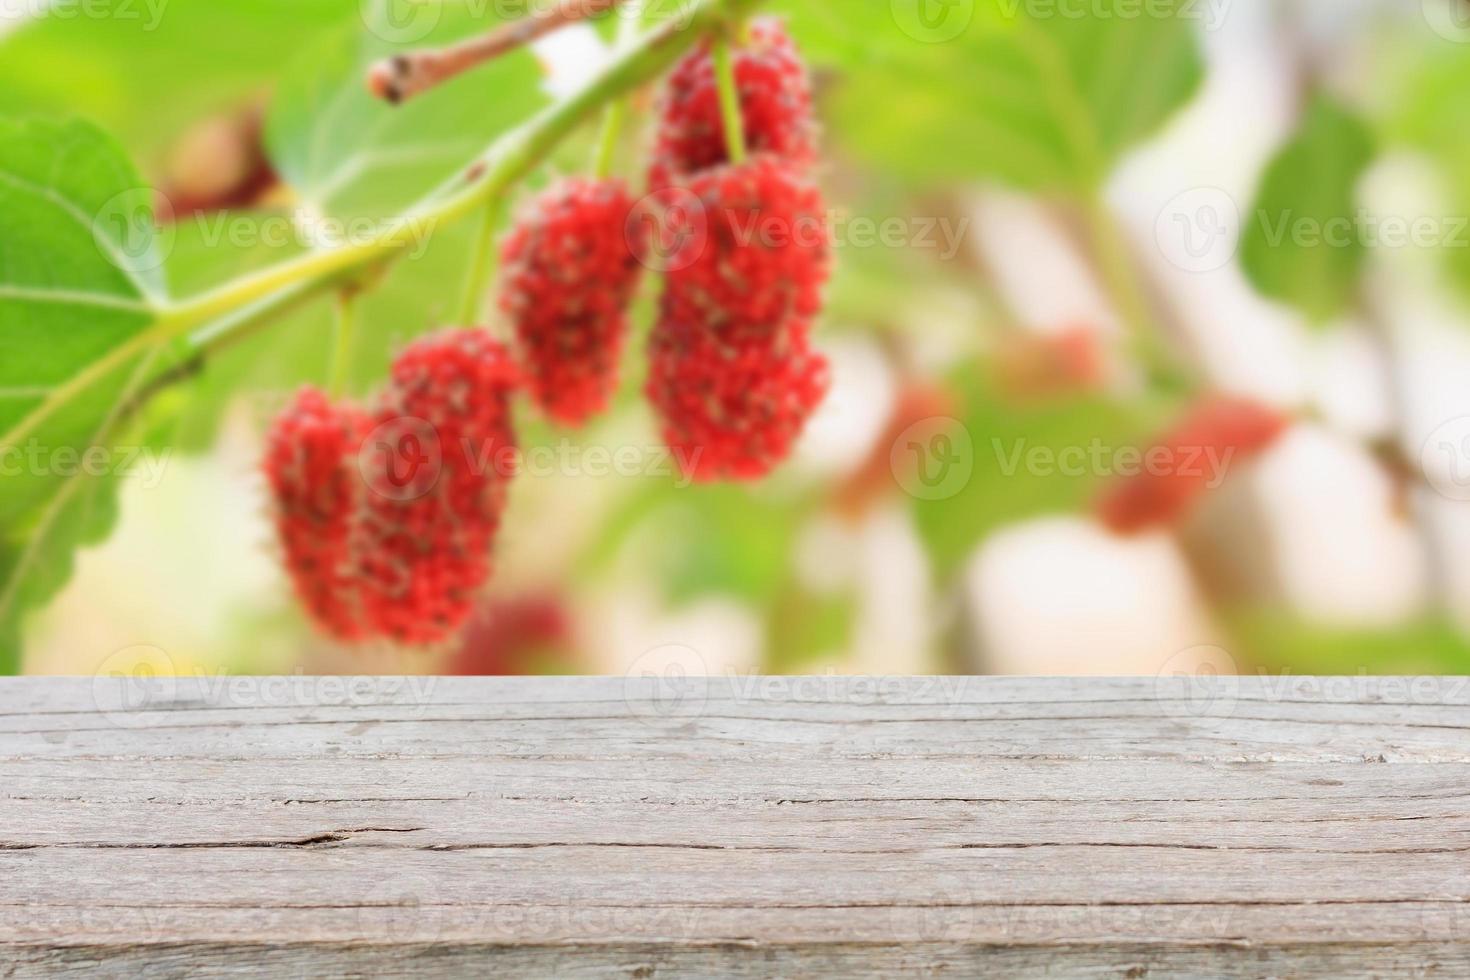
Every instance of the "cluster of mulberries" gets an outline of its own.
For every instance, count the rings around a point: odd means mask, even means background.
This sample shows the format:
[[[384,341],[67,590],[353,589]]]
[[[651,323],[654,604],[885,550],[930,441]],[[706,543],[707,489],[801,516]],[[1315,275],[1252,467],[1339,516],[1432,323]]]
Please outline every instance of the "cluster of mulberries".
[[[751,153],[766,153],[807,168],[816,158],[817,139],[807,69],[780,19],[761,17],[750,23],[745,40],[732,54],[733,70],[739,95],[746,147]],[[650,176],[651,187],[660,188],[729,161],[715,66],[708,43],[677,63],[662,94]]]
[[[524,385],[548,418],[576,426],[605,408],[613,392],[627,329],[627,310],[654,244],[678,243],[658,264],[668,273],[650,351],[648,392],[667,437],[691,476],[704,480],[761,478],[784,460],[827,390],[828,363],[810,346],[811,323],[820,311],[831,257],[822,197],[805,175],[816,156],[807,72],[779,20],[759,20],[733,59],[750,160],[730,163],[712,54],[707,44],[676,66],[663,99],[650,184],[682,205],[662,209],[663,228],[649,227],[622,182],[566,179],[537,198],[521,214],[503,245],[502,307],[515,328],[516,359],[482,330],[452,330],[418,341],[396,358],[389,382],[369,409],[334,404],[319,391],[305,390],[273,426],[265,465],[287,564],[307,612],[325,631],[345,642],[383,639],[414,645],[440,643],[464,627],[491,572],[491,556],[517,454],[510,399]]]
[[[476,596],[491,574],[491,554],[516,456],[509,401],[519,377],[508,353],[482,330],[453,330],[416,342],[395,361],[390,381],[370,414],[352,406],[334,406],[320,391],[305,390],[273,426],[265,466],[286,561],[307,611],[324,631],[345,642],[382,638],[405,644],[433,644],[449,638],[472,615]]]
[[[749,42],[733,56],[750,159],[729,163],[713,62],[708,46],[693,53],[676,66],[663,98],[651,182],[656,189],[676,186],[687,200],[684,207],[666,210],[662,235],[680,249],[666,259],[668,274],[651,345],[647,394],[660,419],[665,437],[694,479],[761,479],[785,459],[828,388],[828,362],[810,346],[811,324],[821,309],[830,263],[830,243],[822,195],[804,174],[815,158],[815,130],[805,69],[779,20],[759,20],[751,26]]]
[[[627,333],[627,311],[642,268],[628,237],[629,217],[634,203],[624,183],[614,180],[566,179],[530,203],[502,246],[503,286],[499,304],[514,325],[521,360],[533,398],[550,418],[565,425],[579,425],[605,408],[616,386],[618,366]]]

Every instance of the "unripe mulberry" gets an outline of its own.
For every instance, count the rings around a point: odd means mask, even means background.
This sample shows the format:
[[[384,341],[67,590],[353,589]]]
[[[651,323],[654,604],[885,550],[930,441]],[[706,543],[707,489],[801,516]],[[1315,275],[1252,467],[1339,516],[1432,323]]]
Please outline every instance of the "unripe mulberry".
[[[367,617],[373,630],[400,643],[419,645],[444,641],[470,617],[479,591],[491,573],[491,551],[505,501],[508,479],[514,472],[516,446],[509,401],[520,377],[507,352],[483,330],[450,330],[415,342],[397,358],[372,420],[375,427],[362,449],[362,465],[368,484],[359,553]]]
[[[548,593],[482,602],[460,637],[458,650],[447,662],[445,673],[454,676],[511,676],[543,673],[548,665],[574,666],[568,654],[572,649],[574,634],[572,611],[560,596]]]
[[[1012,337],[997,350],[995,361],[996,385],[1014,400],[1036,401],[1106,388],[1114,371],[1105,337],[1098,329],[1078,324],[1059,333],[1046,335],[1028,334]]]
[[[775,341],[752,341],[730,345],[720,343],[708,330],[664,319],[656,328],[650,342],[651,367],[646,391],[660,419],[665,439],[686,475],[703,482],[722,479],[753,480],[763,478],[788,457],[806,423],[826,394],[829,383],[828,362],[810,348],[806,324],[796,324]]]
[[[365,430],[365,417],[357,408],[336,406],[319,390],[307,388],[277,417],[268,434],[264,466],[274,506],[274,520],[288,570],[299,598],[314,621],[327,633],[343,641],[363,640],[368,631],[362,612],[354,557],[353,539],[361,493],[356,454]]]
[[[549,417],[563,424],[578,425],[605,408],[615,388],[619,363],[627,331],[627,311],[642,267],[628,239],[631,197],[622,181],[568,179],[536,198],[517,223],[502,248],[504,286],[499,304],[514,324],[519,358],[534,398]]]
[[[1243,398],[1221,396],[1210,398],[1195,407],[1186,419],[1145,453],[1146,471],[1127,478],[1101,499],[1097,510],[1104,524],[1117,533],[1130,534],[1178,523],[1210,485],[1224,474],[1221,468],[1245,461],[1268,450],[1289,428],[1290,419],[1277,410]]]
[[[778,156],[802,168],[815,161],[817,137],[807,70],[779,18],[760,18],[750,22],[747,41],[732,52],[733,71],[740,99],[746,149]],[[715,68],[708,42],[684,57],[672,71],[661,97],[650,182],[655,189],[679,181],[690,175],[729,161]]]
[[[809,320],[819,314],[830,269],[829,237],[821,192],[784,162],[764,155],[740,165],[720,167],[697,175],[686,186],[699,205],[667,210],[661,235],[682,245],[670,262],[661,313],[664,319],[687,324],[702,324],[725,343],[773,339],[791,322]]]
[[[906,470],[896,468],[894,447],[907,445],[906,435],[920,426],[946,424],[962,413],[963,400],[956,392],[928,381],[912,379],[904,382],[898,393],[883,432],[864,463],[836,488],[834,502],[836,511],[855,522],[862,517],[889,492],[907,485],[906,480],[915,477],[920,458],[906,453],[901,454]]]
[[[177,141],[166,164],[166,185],[157,197],[156,208],[160,220],[166,222],[181,220],[192,214],[245,207],[259,203],[280,183],[264,147],[262,112],[256,107],[235,113],[215,116],[196,124]]]

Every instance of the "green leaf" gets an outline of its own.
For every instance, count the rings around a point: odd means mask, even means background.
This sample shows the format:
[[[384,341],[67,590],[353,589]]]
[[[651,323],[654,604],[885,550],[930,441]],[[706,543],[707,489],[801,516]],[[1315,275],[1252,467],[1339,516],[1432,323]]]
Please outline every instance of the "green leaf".
[[[311,46],[325,29],[358,19],[359,0],[87,0],[86,6],[62,2],[0,41],[0,114],[78,114],[119,135],[129,152],[152,173],[176,138],[199,119],[259,99],[303,46]]]
[[[1444,619],[1432,618],[1379,628],[1353,629],[1308,622],[1288,612],[1277,610],[1248,609],[1231,612],[1226,619],[1229,631],[1254,666],[1274,674],[1311,675],[1399,674],[1458,675],[1470,673],[1470,646],[1463,629]]]
[[[676,606],[709,596],[732,597],[765,608],[780,596],[787,580],[789,558],[801,515],[790,501],[730,486],[678,486],[667,477],[649,476],[607,523],[606,532],[585,555],[585,570],[606,574],[620,561],[642,570],[652,580],[662,584],[664,597]]]
[[[1325,98],[1317,98],[1308,109],[1299,130],[1269,165],[1245,228],[1241,257],[1248,275],[1260,292],[1294,306],[1319,325],[1338,315],[1353,302],[1367,252],[1356,208],[1356,187],[1375,156],[1374,139],[1365,123],[1346,109]]]
[[[93,126],[82,122],[0,121],[0,434],[13,433],[37,411],[50,393],[107,360],[152,324],[164,308],[163,259],[154,231],[151,195],[114,141]],[[47,446],[83,444],[111,404],[80,398],[27,437]],[[6,481],[6,492],[0,496],[0,526],[12,523],[47,491],[50,478],[43,476]],[[107,378],[122,375],[125,364],[98,377],[98,392],[105,395]]]
[[[302,57],[281,87],[267,120],[266,139],[269,152],[281,175],[311,208],[336,218],[381,218],[396,214],[441,183],[467,168],[494,139],[548,103],[535,60],[525,52],[514,53],[471,71],[398,107],[370,96],[364,83],[370,65],[405,48],[391,39],[402,34],[383,25],[402,22],[381,12],[391,0],[381,0],[376,18],[370,16],[367,31],[359,23],[337,32]],[[450,16],[448,9],[435,23],[427,42],[442,43],[491,26],[484,17]]]
[[[955,494],[940,499],[914,501],[916,522],[937,574],[944,578],[954,574],[991,533],[1011,523],[1037,518],[1084,512],[1106,486],[1107,474],[1094,471],[1090,459],[1108,460],[1120,449],[1145,445],[1169,415],[1173,404],[1161,399],[1126,402],[1104,396],[1081,394],[1035,403],[1017,403],[994,393],[991,370],[982,365],[969,367],[954,381],[965,397],[965,406],[958,419],[970,439],[973,471]]]
[[[151,196],[116,143],[95,127],[81,122],[0,120],[0,453],[4,453],[0,492],[0,673],[18,664],[19,619],[28,608],[50,597],[69,576],[72,549],[103,534],[111,519],[110,491],[116,454],[93,476],[79,462],[80,451],[105,441],[117,406],[138,373],[141,356],[117,357],[155,321],[164,305],[163,254],[154,233]],[[36,417],[49,395],[90,370],[96,382],[38,423]]]
[[[94,476],[83,471],[63,484],[50,504],[24,528],[24,536],[8,532],[0,543],[0,676],[18,673],[21,665],[21,629],[24,614],[49,602],[71,579],[77,551],[104,541],[110,534],[117,521],[117,474],[106,472]]]
[[[1466,295],[1470,295],[1470,232],[1459,226],[1461,217],[1470,213],[1470,100],[1465,97],[1470,88],[1470,50],[1463,44],[1447,44],[1431,54],[1416,49],[1412,72],[1399,91],[1386,121],[1389,137],[1427,155],[1437,165],[1457,212],[1444,216],[1446,234],[1441,245],[1451,277]]]
[[[1102,184],[1124,152],[1152,134],[1196,91],[1204,70],[1189,15],[1198,5],[1179,0],[1150,5],[1150,16],[1139,16],[1131,0],[1097,0],[1086,16],[1044,16],[1013,0],[988,0],[948,5],[946,19],[926,19],[919,0],[836,5],[789,2],[783,5],[798,40],[818,62],[841,71],[827,104],[834,131],[852,150],[877,166],[911,180],[944,181],[990,178],[1022,188],[1090,192]]]

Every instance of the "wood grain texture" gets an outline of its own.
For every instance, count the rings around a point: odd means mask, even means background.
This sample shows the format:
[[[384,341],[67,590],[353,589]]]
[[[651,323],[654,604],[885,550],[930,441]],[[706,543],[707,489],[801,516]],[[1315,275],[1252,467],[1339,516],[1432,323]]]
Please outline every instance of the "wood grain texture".
[[[24,679],[0,681],[0,976],[428,975],[579,976],[852,976],[867,972],[1069,976],[1470,976],[1470,681],[1459,678],[1033,680],[1029,679],[647,678],[621,679]]]

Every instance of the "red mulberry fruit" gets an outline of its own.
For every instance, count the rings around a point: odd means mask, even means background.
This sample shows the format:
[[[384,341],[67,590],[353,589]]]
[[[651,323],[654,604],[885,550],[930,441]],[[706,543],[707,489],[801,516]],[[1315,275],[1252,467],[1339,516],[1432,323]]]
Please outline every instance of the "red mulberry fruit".
[[[807,71],[781,20],[774,18],[759,18],[750,23],[747,42],[732,52],[733,68],[741,105],[745,142],[749,151],[770,153],[803,168],[816,159],[816,133]],[[655,189],[680,180],[692,174],[729,161],[713,60],[707,42],[680,61],[672,71],[661,99],[650,182]]]
[[[724,343],[774,339],[790,322],[811,319],[821,311],[824,287],[830,272],[830,247],[821,192],[780,160],[764,155],[744,164],[707,171],[692,179],[686,188],[699,205],[666,210],[663,238],[681,243],[669,266],[661,316],[668,321],[706,325]]]
[[[504,287],[499,305],[514,323],[520,358],[533,397],[549,417],[566,425],[579,425],[605,408],[614,390],[627,330],[626,312],[642,269],[628,236],[632,200],[623,182],[568,179],[537,198],[517,223],[502,248]]]
[[[373,419],[375,427],[362,448],[361,463],[368,485],[359,560],[369,623],[375,631],[401,643],[420,645],[444,641],[470,617],[478,592],[491,573],[491,552],[504,505],[508,480],[514,471],[516,446],[509,403],[520,376],[506,351],[483,330],[451,330],[415,342],[398,357]]]
[[[826,358],[810,349],[805,324],[797,324],[777,342],[719,343],[708,331],[665,320],[658,325],[651,340],[651,369],[646,391],[661,420],[665,438],[687,476],[705,482],[722,479],[755,480],[765,476],[788,457],[805,424],[825,396],[829,382]]]
[[[1110,529],[1121,534],[1131,534],[1180,522],[1201,494],[1225,473],[1222,468],[1257,456],[1269,449],[1287,430],[1291,420],[1278,411],[1243,398],[1217,397],[1204,401],[1178,426],[1144,454],[1145,470],[1124,480],[1101,500],[1098,507],[1099,516]]]
[[[312,619],[327,633],[345,642],[363,639],[367,634],[358,588],[358,578],[353,555],[353,538],[361,493],[356,456],[365,428],[365,416],[355,408],[334,406],[323,392],[307,387],[275,421],[268,435],[264,467],[273,499],[275,524],[287,567],[297,593]]]

